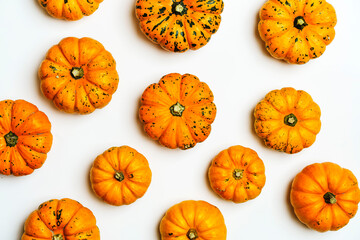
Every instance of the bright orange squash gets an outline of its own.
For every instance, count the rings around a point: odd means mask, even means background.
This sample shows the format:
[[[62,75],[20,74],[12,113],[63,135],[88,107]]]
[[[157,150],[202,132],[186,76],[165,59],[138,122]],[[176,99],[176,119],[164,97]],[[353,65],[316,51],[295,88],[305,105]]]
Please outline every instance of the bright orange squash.
[[[116,63],[111,54],[105,50],[102,44],[97,41],[90,38],[80,38],[69,37],[62,40],[59,44],[52,47],[48,52],[45,59],[42,63],[39,70],[39,76],[41,80],[41,89],[45,97],[53,101],[56,107],[61,110],[70,113],[74,113],[87,114],[93,112],[95,109],[104,107],[109,103],[118,86],[119,79],[116,69]]]
[[[341,167],[334,163],[326,162],[312,164],[306,167],[297,175],[293,181],[290,194],[290,199],[296,215],[298,219],[310,228],[321,232],[338,230],[348,224],[349,220],[354,217],[358,209],[358,204],[360,200],[360,191],[357,180],[353,173],[349,170]]]
[[[163,145],[170,148],[175,148],[188,149],[194,147],[196,143],[204,141],[209,135],[211,130],[211,125],[216,117],[216,105],[213,103],[214,97],[212,92],[206,83],[200,81],[196,76],[189,74],[181,75],[177,73],[173,73],[162,77],[159,83],[151,84],[144,92],[141,99],[141,104],[139,112],[140,119],[144,125],[145,132],[153,139],[157,140]]]
[[[236,203],[241,203],[256,198],[261,192],[266,180],[265,173],[265,167],[262,160],[258,156],[256,152],[252,149],[243,147],[238,145],[239,146],[233,146],[220,152],[213,160],[208,172],[211,187],[218,195],[227,200],[230,200]]]
[[[150,184],[152,175],[147,159],[133,148],[126,146],[120,147],[113,147],[107,150],[96,158],[90,171],[90,177],[91,185],[95,193],[107,203],[118,206],[126,204],[127,205],[132,203],[143,196],[147,190]]]
[[[83,206],[78,202],[71,199],[66,198],[59,200],[50,200],[41,204],[38,209],[32,212],[27,219],[25,223],[24,230],[21,240],[100,240],[100,235],[98,227],[96,225],[96,219],[92,212],[87,208]]]
[[[46,114],[38,110],[36,106],[24,100],[18,100],[14,101],[10,100],[0,101],[0,173],[6,175],[12,174],[16,176],[27,175],[33,173],[34,169],[40,168],[44,163],[51,148],[53,138],[51,132],[51,124]]]

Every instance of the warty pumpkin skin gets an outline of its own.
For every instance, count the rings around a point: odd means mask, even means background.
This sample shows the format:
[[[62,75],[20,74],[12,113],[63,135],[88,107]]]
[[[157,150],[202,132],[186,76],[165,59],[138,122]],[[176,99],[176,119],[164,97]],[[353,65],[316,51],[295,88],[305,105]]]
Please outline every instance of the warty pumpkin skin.
[[[84,16],[88,16],[94,13],[98,9],[99,5],[103,0],[38,0],[41,6],[46,9],[47,12],[52,16],[58,19],[63,19],[71,21],[79,20]]]
[[[45,59],[41,64],[39,71],[39,76],[41,80],[41,89],[43,93],[48,99],[52,100],[57,108],[68,113],[74,113],[87,114],[92,112],[97,108],[101,108],[107,105],[110,101],[118,86],[119,79],[116,69],[116,63],[111,54],[105,50],[102,44],[97,41],[90,38],[80,38],[69,37],[62,40],[59,44],[52,47],[48,52]]]
[[[284,88],[280,90],[274,90],[268,93],[263,100],[256,105],[254,113],[255,119],[255,123],[254,124],[257,135],[264,140],[267,146],[276,150],[285,152],[290,154],[299,152],[304,148],[310,147],[315,142],[316,136],[319,132],[321,127],[321,123],[320,119],[321,113],[319,106],[315,103],[309,94],[302,90],[296,90],[292,88]]]
[[[144,125],[145,132],[153,139],[157,140],[163,145],[169,148],[175,148],[188,149],[194,147],[198,142],[202,142],[209,136],[211,129],[211,125],[216,117],[216,107],[213,102],[214,98],[213,94],[207,84],[199,80],[196,76],[189,74],[181,75],[177,73],[173,73],[162,77],[159,83],[151,84],[144,92],[141,99],[141,104],[139,112],[140,119]]]
[[[90,171],[90,179],[92,188],[96,194],[106,202],[112,205],[118,206],[126,204],[127,205],[132,203],[143,196],[147,190],[151,182],[152,174],[147,159],[133,148],[126,146],[120,147],[112,147],[96,158]]]
[[[358,208],[358,204],[360,200],[360,191],[357,180],[353,173],[349,170],[341,167],[334,163],[327,162],[312,164],[304,168],[293,180],[290,195],[290,199],[296,215],[298,219],[310,228],[320,232],[330,231],[335,231],[345,226],[356,213]]]
[[[266,180],[265,173],[265,167],[262,161],[254,150],[237,145],[239,146],[233,146],[219,153],[212,162],[208,172],[211,188],[221,197],[226,200],[230,200],[236,203],[242,203],[255,198],[260,194]]]
[[[36,106],[24,100],[18,100],[14,101],[10,100],[0,101],[0,173],[6,175],[12,174],[18,176],[27,175],[33,173],[34,169],[40,168],[44,163],[51,148],[52,144],[51,124],[46,114],[38,110]]]
[[[174,52],[184,52],[189,49],[196,50],[207,44],[210,39],[212,34],[216,33],[220,25],[221,19],[221,14],[225,5],[222,0],[211,0],[213,1],[197,0],[137,0],[136,5],[136,15],[140,23],[140,27],[143,33],[153,42],[159,45],[166,50]]]
[[[335,32],[334,28],[337,22],[335,10],[332,5],[323,0],[269,0],[263,6],[260,11],[260,21],[258,25],[260,36],[265,43],[267,51],[275,58],[284,60],[292,64],[302,64],[306,63],[311,59],[319,57],[324,53],[326,46],[331,43],[335,36]]]
[[[27,219],[25,223],[24,230],[21,240],[96,240],[100,240],[100,233],[98,228],[96,225],[96,219],[92,212],[87,208],[83,206],[78,202],[67,198],[59,200],[50,200],[41,204],[38,209],[32,212]]]
[[[223,216],[218,208],[204,201],[200,201],[188,200],[189,201],[184,201],[173,206],[167,211],[160,224],[161,240],[175,240],[179,239],[184,240],[225,240],[226,238],[227,230]]]

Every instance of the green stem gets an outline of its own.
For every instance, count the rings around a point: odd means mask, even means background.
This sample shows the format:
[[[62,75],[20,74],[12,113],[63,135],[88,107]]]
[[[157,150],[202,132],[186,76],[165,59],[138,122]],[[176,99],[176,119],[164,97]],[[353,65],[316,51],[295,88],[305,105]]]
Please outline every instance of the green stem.
[[[294,27],[300,30],[301,30],[308,25],[305,20],[302,16],[299,16],[295,18],[294,23]]]
[[[296,116],[292,113],[284,117],[284,123],[289,126],[293,127],[297,124],[298,120]]]
[[[177,116],[181,117],[183,112],[185,109],[185,107],[178,102],[177,103],[173,105],[170,107],[170,111],[173,116]]]
[[[114,178],[118,181],[120,182],[124,180],[124,174],[122,172],[118,172],[116,171],[114,175]]]
[[[179,1],[181,2],[174,2],[172,6],[172,13],[176,15],[180,15],[182,16],[187,13],[188,8],[186,6],[183,2],[184,1]]]
[[[64,240],[64,238],[62,234],[57,234],[53,236],[52,235],[52,240]]]
[[[237,180],[239,180],[243,178],[243,174],[244,170],[239,169],[235,169],[233,172],[233,177]]]
[[[82,78],[84,75],[84,70],[80,67],[73,67],[70,72],[72,77],[77,80],[78,79]]]
[[[194,229],[189,229],[189,231],[188,231],[186,236],[187,236],[189,240],[193,240],[198,238],[198,235],[196,230]]]
[[[323,197],[326,203],[331,204],[335,204],[337,202],[336,197],[333,193],[329,192],[328,192],[324,194]]]
[[[4,136],[5,140],[7,146],[12,147],[13,147],[17,144],[18,138],[18,136],[12,132],[11,131]]]

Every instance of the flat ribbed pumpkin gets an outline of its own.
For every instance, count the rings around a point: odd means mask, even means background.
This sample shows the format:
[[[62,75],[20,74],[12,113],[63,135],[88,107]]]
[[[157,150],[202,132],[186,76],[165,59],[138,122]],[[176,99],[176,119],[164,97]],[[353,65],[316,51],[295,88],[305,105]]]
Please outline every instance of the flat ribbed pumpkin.
[[[125,204],[127,205],[132,203],[143,196],[147,190],[150,184],[152,175],[147,159],[133,148],[126,146],[120,147],[112,147],[96,158],[90,171],[90,179],[92,187],[95,193],[107,203],[118,206]]]
[[[226,238],[227,230],[223,216],[218,208],[205,201],[201,201],[187,200],[189,201],[184,201],[173,206],[167,211],[160,224],[161,240],[173,240],[177,239],[186,240],[225,240]]]
[[[357,180],[353,173],[349,170],[341,167],[334,163],[326,162],[312,164],[306,167],[297,175],[293,181],[290,194],[290,199],[296,215],[298,219],[310,228],[321,232],[338,230],[348,224],[349,220],[354,217],[358,209],[358,204],[360,200],[360,191]]]
[[[223,10],[224,4],[222,0],[161,0],[137,0],[136,5],[136,15],[140,22],[140,27],[143,33],[152,41],[158,44],[165,49],[174,52],[184,52],[189,49],[196,50],[205,45],[210,39],[212,34],[216,33],[220,25],[221,19],[220,15]]]
[[[24,230],[21,240],[100,240],[100,235],[99,230],[97,226],[95,217],[89,209],[83,206],[79,202],[66,198],[59,200],[50,200],[41,204],[38,208],[30,214],[25,223]]]
[[[0,101],[0,173],[6,175],[12,174],[18,176],[31,174],[34,170],[41,167],[44,163],[51,148],[52,144],[51,124],[46,114],[38,110],[36,106],[24,100],[18,100],[14,101],[10,100]]]
[[[337,22],[336,14],[332,5],[323,0],[269,0],[263,6],[260,11],[260,21],[258,25],[258,30],[263,41],[265,41],[266,48],[271,55],[276,58],[281,59],[293,64],[303,64],[307,62],[311,59],[317,58],[323,54],[327,46],[331,43],[335,36],[335,32],[334,28]]]
[[[99,5],[103,0],[38,0],[41,6],[46,9],[47,12],[52,16],[59,19],[63,19],[72,21],[81,19],[84,16],[88,16],[94,13],[98,9]]]
[[[107,105],[110,101],[117,88],[119,80],[115,61],[110,53],[104,49],[103,45],[97,41],[90,38],[80,38],[69,37],[62,40],[59,44],[52,47],[48,52],[45,59],[41,64],[39,71],[39,76],[41,80],[41,89],[45,97],[53,101],[56,107],[61,110],[70,113],[74,113],[87,114],[92,112],[97,108],[101,108]]]
[[[256,198],[261,192],[266,180],[265,173],[265,167],[262,161],[254,150],[237,145],[239,146],[233,146],[220,152],[213,160],[208,172],[211,188],[220,196],[224,199],[232,201],[236,203],[241,203]]]
[[[276,150],[288,153],[297,153],[303,149],[311,146],[315,142],[316,136],[319,132],[321,127],[321,123],[320,119],[321,113],[319,106],[315,103],[309,94],[304,91],[291,88],[284,88],[280,90],[274,90],[268,93],[263,100],[256,105],[254,113],[255,119],[255,130],[258,136],[264,140],[266,145]]]
[[[188,149],[194,147],[196,143],[204,141],[209,135],[211,130],[211,125],[215,118],[216,114],[216,107],[213,102],[214,96],[207,84],[199,80],[196,76],[189,74],[181,75],[177,73],[173,73],[162,77],[159,83],[151,84],[144,92],[141,99],[141,106],[139,112],[140,120],[143,122],[145,131],[152,139],[157,140],[163,145],[169,148],[175,148]]]

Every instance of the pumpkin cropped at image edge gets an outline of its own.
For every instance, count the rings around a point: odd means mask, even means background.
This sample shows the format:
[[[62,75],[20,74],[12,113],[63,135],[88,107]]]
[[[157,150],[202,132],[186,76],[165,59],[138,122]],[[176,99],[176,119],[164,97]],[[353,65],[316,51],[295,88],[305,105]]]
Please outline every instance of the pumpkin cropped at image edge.
[[[236,203],[242,203],[255,198],[261,193],[261,191],[265,184],[266,179],[265,172],[265,167],[262,161],[254,150],[237,145],[239,146],[233,146],[220,152],[213,160],[209,169],[208,174],[211,187],[219,196],[226,200],[230,200]]]
[[[217,207],[205,201],[200,201],[188,200],[177,204],[168,209],[160,224],[160,232],[162,240],[173,240],[177,239],[190,240],[226,240],[227,231],[223,215]]]
[[[120,147],[113,147],[107,150],[96,158],[90,171],[90,180],[92,188],[98,197],[102,198],[106,203],[117,206],[131,204],[144,195],[148,188],[151,182],[152,174],[147,159],[133,148],[126,146],[122,146]]]
[[[12,174],[18,176],[27,175],[33,173],[34,169],[40,168],[44,163],[51,148],[53,137],[51,133],[51,124],[46,114],[38,110],[36,106],[24,100],[18,100],[14,101],[10,100],[0,101],[0,174],[8,175]]]
[[[335,32],[334,28],[337,22],[335,10],[332,5],[323,0],[268,0],[262,7],[259,14],[260,20],[258,28],[261,39],[265,42],[266,48],[271,55],[275,58],[284,60],[292,64],[302,64],[306,63],[310,60],[321,56],[324,52],[326,48],[333,40],[335,36]]]
[[[312,164],[304,168],[293,180],[290,195],[290,201],[299,220],[310,228],[320,232],[330,231],[336,231],[347,225],[350,219],[354,217],[358,209],[358,204],[360,200],[360,191],[357,180],[353,173],[349,170],[341,167],[334,163],[327,162]]]
[[[196,50],[202,47],[208,43],[212,34],[216,33],[220,25],[221,19],[221,14],[225,5],[222,0],[201,1],[197,0],[136,0],[136,15],[140,23],[140,27],[143,33],[153,42],[159,45],[166,50],[174,52],[184,52],[189,49]]]
[[[41,81],[41,89],[46,98],[51,99],[58,109],[68,113],[72,113],[87,114],[92,113],[95,109],[105,107],[111,100],[113,95],[117,89],[119,80],[118,74],[116,70],[116,62],[110,53],[104,49],[103,45],[97,41],[90,38],[81,38],[69,37],[62,40],[59,44],[54,46],[48,51],[45,59],[41,64],[39,71],[39,77]]]
[[[20,240],[95,240],[100,240],[100,233],[98,228],[96,225],[96,221],[95,217],[91,211],[76,201],[68,198],[66,198],[59,200],[54,199],[43,203],[36,210],[31,213],[25,222],[24,232]]]
[[[296,90],[293,88],[283,88],[280,90],[274,90],[268,93],[256,106],[254,111],[255,121],[254,125],[256,134],[261,138],[262,138],[267,146],[273,149],[291,154],[299,152],[303,149],[311,146],[316,141],[316,136],[319,132],[321,127],[321,123],[320,119],[321,113],[319,106],[316,104],[308,93],[302,90]]]
[[[55,18],[73,21],[81,19],[84,16],[88,16],[94,13],[98,9],[99,5],[104,0],[37,0],[43,8],[45,8],[48,13]]]
[[[151,138],[159,141],[162,145],[172,149],[177,148],[185,150],[193,147],[199,142],[203,142],[209,135],[211,131],[211,125],[215,119],[216,113],[216,105],[213,103],[214,97],[212,92],[206,83],[200,81],[196,76],[189,74],[182,75],[177,73],[172,73],[162,77],[159,83],[152,84],[143,92],[141,100],[141,105],[139,111],[139,116],[141,121],[144,125],[144,129]]]

